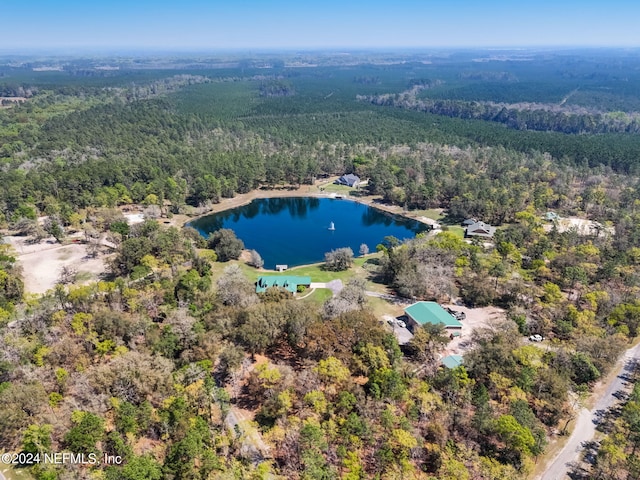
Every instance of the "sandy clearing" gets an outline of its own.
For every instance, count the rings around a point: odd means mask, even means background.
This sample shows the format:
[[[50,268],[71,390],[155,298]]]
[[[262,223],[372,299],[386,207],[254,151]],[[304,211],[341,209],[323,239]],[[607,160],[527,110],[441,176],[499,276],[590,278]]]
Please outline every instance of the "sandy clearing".
[[[73,243],[65,245],[60,245],[52,238],[38,244],[29,244],[26,237],[6,236],[5,241],[13,246],[19,264],[23,269],[23,277],[25,285],[25,292],[29,293],[40,294],[44,293],[48,290],[54,288],[59,278],[61,270],[65,266],[73,268],[85,282],[98,280],[100,274],[105,272],[104,258],[100,256],[93,258],[88,258],[86,245],[81,243]]]
[[[472,308],[450,304],[442,304],[444,308],[450,308],[453,310],[466,313],[466,318],[460,322],[462,325],[461,336],[457,337],[450,341],[444,353],[445,356],[455,354],[463,355],[471,346],[469,341],[473,330],[490,326],[506,318],[505,311],[501,308],[492,306],[479,308]]]
[[[5,109],[10,108],[17,104],[26,102],[28,100],[24,97],[0,97],[0,108],[4,108]]]
[[[128,225],[132,225],[144,222],[145,218],[143,213],[125,213],[124,216],[126,218]]]
[[[464,312],[467,317],[459,323],[462,323],[461,335],[452,339],[447,346],[441,353],[443,357],[449,355],[457,354],[462,355],[472,347],[470,340],[472,332],[477,329],[491,326],[505,319],[507,314],[503,309],[493,306],[474,308],[459,306],[455,304],[440,304],[444,308],[450,308],[455,311]],[[367,291],[367,296],[374,296],[398,305],[402,305],[403,309],[411,303],[400,297],[393,295]],[[402,329],[394,323],[393,328],[396,336],[401,344],[406,343],[414,336],[407,329]],[[404,311],[403,314],[397,317],[387,314],[381,315],[386,323],[387,319],[401,320],[406,321]],[[406,330],[406,332],[399,332],[402,330]],[[404,334],[399,336],[398,333]]]
[[[604,233],[611,235],[615,234],[615,227],[606,227],[596,222],[590,220],[573,217],[567,217],[565,218],[560,218],[555,224],[557,229],[560,233],[575,229],[579,235],[594,235],[599,228],[603,234]],[[553,224],[550,223],[543,226],[544,230],[548,232],[553,229]]]
[[[437,221],[432,219],[425,216],[419,216],[415,217],[415,219],[420,221],[421,222],[429,225],[435,230],[441,230],[441,226]]]

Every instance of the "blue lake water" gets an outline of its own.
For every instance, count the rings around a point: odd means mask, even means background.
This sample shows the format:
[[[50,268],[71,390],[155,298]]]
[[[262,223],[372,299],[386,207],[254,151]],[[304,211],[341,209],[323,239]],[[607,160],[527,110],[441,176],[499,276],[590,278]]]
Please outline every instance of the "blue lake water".
[[[198,219],[188,224],[206,237],[212,232],[222,228],[231,228],[244,243],[246,249],[255,249],[263,257],[266,269],[274,269],[276,264],[294,266],[324,261],[324,254],[336,248],[349,247],[358,255],[361,244],[366,243],[372,253],[385,236],[394,236],[401,240],[414,237],[418,233],[428,231],[428,226],[414,220],[384,212],[350,200],[307,197],[258,199],[246,205]],[[333,221],[335,230],[328,229]]]

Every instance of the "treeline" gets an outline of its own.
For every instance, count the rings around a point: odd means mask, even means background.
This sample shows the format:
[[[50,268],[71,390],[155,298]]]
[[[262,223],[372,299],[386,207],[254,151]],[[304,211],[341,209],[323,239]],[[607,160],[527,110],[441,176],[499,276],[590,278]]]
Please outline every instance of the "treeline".
[[[599,113],[576,113],[562,107],[555,107],[532,104],[528,107],[515,107],[505,104],[475,101],[418,99],[406,93],[363,97],[359,99],[381,106],[391,106],[462,119],[473,119],[501,123],[512,129],[523,130],[551,131],[567,134],[587,134],[620,133],[637,134],[640,130],[640,120],[637,115],[629,115],[625,114],[615,115]]]
[[[92,206],[114,206],[131,203],[163,204],[169,200],[173,213],[250,191],[261,185],[298,185],[311,182],[320,175],[353,172],[369,180],[367,191],[374,195],[381,195],[385,201],[411,208],[447,208],[452,218],[477,217],[495,225],[513,221],[515,213],[531,205],[540,210],[551,208],[569,213],[584,210],[601,220],[614,220],[617,214],[609,198],[592,195],[598,189],[585,183],[589,176],[609,172],[605,169],[574,168],[559,164],[549,155],[520,153],[500,148],[457,148],[425,144],[399,149],[384,146],[374,147],[325,142],[308,145],[277,144],[249,131],[208,130],[197,118],[171,115],[169,106],[160,100],[139,103],[102,106],[78,113],[66,123],[53,120],[42,126],[42,141],[35,146],[42,156],[55,151],[55,157],[26,173],[22,170],[8,170],[0,173],[4,188],[0,193],[4,215],[9,220],[18,220],[25,208],[35,208],[40,212],[59,212],[65,220],[75,210]],[[633,203],[634,179],[609,175],[611,181],[631,189],[624,199],[625,204]],[[610,181],[600,176],[601,189],[613,187]]]
[[[7,167],[1,173],[0,206],[7,220],[16,221],[27,211],[61,214],[64,223],[79,208],[137,203],[156,204],[164,208],[166,200],[174,213],[249,191],[260,186],[297,185],[312,182],[317,176],[352,172],[369,179],[368,193],[382,196],[385,201],[411,208],[447,208],[452,218],[476,217],[497,225],[514,220],[515,213],[531,205],[540,210],[552,208],[568,213],[585,211],[599,220],[613,220],[619,217],[607,192],[610,187],[619,192],[625,187],[629,188],[620,201],[631,206],[636,187],[633,177],[612,176],[611,169],[589,167],[613,161],[612,168],[635,169],[634,136],[578,136],[536,132],[519,132],[495,127],[486,122],[451,119],[412,112],[389,111],[389,116],[360,111],[337,115],[308,115],[245,119],[243,123],[225,121],[225,127],[211,125],[211,119],[174,111],[174,103],[165,98],[126,103],[114,101],[46,119],[12,131],[17,115],[28,115],[25,105],[4,113],[5,143],[2,150]],[[513,148],[535,153],[521,153],[505,148],[479,148],[463,140],[468,134],[485,143],[514,143]],[[438,130],[423,130],[430,120],[451,121],[444,129],[459,135],[438,137]],[[422,130],[439,141],[396,147],[413,137],[417,141]],[[560,156],[572,152],[572,146],[579,150],[578,159],[592,148],[596,156],[579,160]],[[556,149],[558,157],[536,153]],[[589,176],[597,176],[596,185],[587,185]],[[606,194],[594,197],[599,184]],[[458,147],[438,146],[453,140]],[[615,164],[615,157],[626,157],[622,164]],[[298,142],[306,129],[308,138]],[[54,102],[42,110],[57,108]],[[224,84],[225,91],[233,86]]]
[[[41,103],[31,103],[0,112],[0,153],[7,167],[2,173],[4,212],[10,218],[22,203],[36,204],[43,211],[45,198],[51,196],[71,210],[89,205],[114,205],[129,198],[138,203],[151,193],[161,200],[170,199],[176,209],[185,204],[195,206],[252,189],[261,184],[306,183],[323,174],[341,174],[350,170],[373,179],[371,192],[385,195],[386,200],[412,207],[454,205],[464,189],[455,171],[444,166],[457,187],[430,185],[444,182],[443,174],[429,164],[445,165],[454,156],[445,154],[442,160],[418,159],[416,172],[427,182],[412,181],[409,166],[425,141],[437,144],[455,144],[461,147],[480,144],[499,145],[524,152],[549,152],[556,162],[581,168],[603,165],[625,172],[637,171],[638,136],[619,134],[593,135],[567,135],[551,132],[515,131],[481,120],[464,120],[416,112],[389,110],[382,111],[351,101],[347,111],[331,111],[348,105],[338,93],[327,99],[296,88],[296,96],[258,100],[243,81],[191,86],[210,110],[191,114],[185,91],[175,98],[134,101],[118,90],[100,92],[70,104],[44,94]],[[475,214],[500,224],[510,213],[486,212],[474,206]],[[388,162],[389,152],[398,144],[413,145],[408,158],[396,155]],[[188,76],[167,79],[171,88],[204,79]],[[163,90],[163,82],[138,87],[142,96]],[[366,170],[353,161],[368,148],[370,158]],[[121,200],[113,199],[115,187],[128,190]],[[29,169],[29,176],[11,169],[20,166]],[[482,187],[493,191],[498,177]],[[433,84],[430,80],[417,80],[416,87]],[[463,203],[482,205],[476,197]],[[219,104],[206,98],[229,98]],[[294,84],[310,81],[296,78]],[[256,114],[246,116],[247,110],[254,110]],[[504,198],[491,203],[505,204]],[[514,161],[517,154],[507,153]]]
[[[0,235],[0,323],[8,321],[15,313],[16,306],[22,301],[24,290],[24,284],[22,279],[21,270],[9,246],[3,243],[2,235]]]
[[[38,93],[38,88],[33,86],[10,84],[4,83],[0,85],[0,97],[20,97],[29,98]]]
[[[294,95],[295,91],[291,83],[283,80],[271,80],[262,82],[259,87],[260,95],[264,97],[286,97]]]

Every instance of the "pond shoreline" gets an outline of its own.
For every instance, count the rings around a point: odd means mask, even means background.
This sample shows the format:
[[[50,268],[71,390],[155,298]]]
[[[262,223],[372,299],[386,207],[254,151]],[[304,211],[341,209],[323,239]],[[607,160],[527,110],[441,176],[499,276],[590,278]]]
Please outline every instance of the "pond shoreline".
[[[279,189],[256,189],[244,194],[239,194],[231,198],[227,198],[216,204],[206,211],[194,216],[180,214],[174,216],[175,224],[185,227],[190,223],[207,216],[247,205],[257,199],[282,198],[303,198],[307,197],[316,198],[333,198],[353,201],[387,213],[407,218],[428,225],[433,229],[438,228],[438,222],[430,218],[415,214],[396,205],[381,203],[379,196],[356,197],[349,194],[350,192],[344,194],[332,192],[328,193],[321,191],[317,191],[318,186],[305,185],[294,189],[287,188]]]
[[[390,235],[402,239],[413,238],[419,232],[427,232],[432,226],[425,222],[386,208],[379,208],[371,201],[360,201],[341,192],[310,192],[308,188],[288,192],[286,196],[278,195],[279,191],[255,191],[219,205],[216,212],[190,219],[185,225],[195,228],[205,237],[211,232],[223,227],[234,230],[237,236],[245,241],[246,249],[258,249],[269,269],[278,264],[301,265],[322,261],[322,255],[313,255],[312,252],[327,252],[347,245],[355,252],[365,243],[371,248]],[[332,230],[333,221],[339,227],[329,236],[321,235],[322,228]],[[315,215],[310,213],[316,209]]]

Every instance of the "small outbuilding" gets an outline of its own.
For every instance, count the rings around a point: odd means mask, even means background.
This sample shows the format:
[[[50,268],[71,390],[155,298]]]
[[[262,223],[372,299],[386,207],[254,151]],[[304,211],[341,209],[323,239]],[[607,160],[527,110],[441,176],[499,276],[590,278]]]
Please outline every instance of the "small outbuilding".
[[[408,318],[408,323],[413,329],[426,324],[431,324],[435,325],[442,324],[449,333],[459,333],[462,328],[462,324],[443,308],[435,302],[420,301],[406,308],[405,312]]]
[[[474,236],[489,238],[492,238],[496,231],[496,227],[494,227],[481,221],[480,221],[468,226],[465,231],[465,236],[469,237]]]
[[[360,182],[360,178],[357,176],[353,174],[345,174],[336,180],[334,183],[340,185],[344,185],[350,187],[356,187],[358,186]]]
[[[299,286],[309,287],[311,283],[310,277],[304,276],[260,276],[256,283],[256,293],[263,293],[269,288],[274,287],[283,288],[292,293],[296,293]]]
[[[461,355],[457,355],[453,354],[455,355],[444,356],[446,357],[442,358],[441,363],[445,368],[452,369],[456,368],[462,365],[463,363],[463,358]]]

